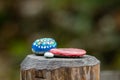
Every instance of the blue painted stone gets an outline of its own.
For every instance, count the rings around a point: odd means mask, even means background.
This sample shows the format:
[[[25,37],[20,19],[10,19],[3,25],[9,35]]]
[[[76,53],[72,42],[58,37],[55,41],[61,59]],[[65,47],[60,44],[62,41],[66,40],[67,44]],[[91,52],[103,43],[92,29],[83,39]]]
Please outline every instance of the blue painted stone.
[[[51,49],[56,48],[57,44],[55,40],[52,38],[40,38],[42,39],[38,39],[33,42],[32,47],[32,51],[36,54],[43,54]]]

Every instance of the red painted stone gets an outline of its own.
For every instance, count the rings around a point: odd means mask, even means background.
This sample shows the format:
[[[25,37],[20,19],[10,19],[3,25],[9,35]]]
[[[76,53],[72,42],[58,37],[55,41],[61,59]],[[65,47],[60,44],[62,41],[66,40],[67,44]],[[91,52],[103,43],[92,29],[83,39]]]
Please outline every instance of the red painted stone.
[[[70,57],[81,57],[85,55],[86,53],[86,51],[82,49],[72,48],[53,48],[55,49],[51,49],[50,52],[57,56],[61,56]]]

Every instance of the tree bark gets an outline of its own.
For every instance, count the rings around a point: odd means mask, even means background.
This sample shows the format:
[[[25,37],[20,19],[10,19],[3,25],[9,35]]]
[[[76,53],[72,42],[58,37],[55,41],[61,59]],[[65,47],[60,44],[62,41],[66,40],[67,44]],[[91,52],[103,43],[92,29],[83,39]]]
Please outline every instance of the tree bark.
[[[52,58],[48,59],[50,58],[45,58],[42,56],[28,55],[22,63],[21,66],[20,74],[21,74],[20,80],[100,80],[100,64],[99,60],[98,60],[94,57],[93,56],[85,55],[84,57],[80,58]]]

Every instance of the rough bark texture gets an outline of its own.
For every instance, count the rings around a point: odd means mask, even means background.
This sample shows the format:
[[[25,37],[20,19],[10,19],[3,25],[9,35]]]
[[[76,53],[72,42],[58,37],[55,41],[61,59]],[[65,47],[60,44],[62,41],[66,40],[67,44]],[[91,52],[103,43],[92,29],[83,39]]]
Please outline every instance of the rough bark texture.
[[[28,55],[24,61],[23,61],[21,65],[21,69],[20,73],[21,75],[21,79],[19,80],[100,80],[100,63],[96,58],[92,56],[86,55],[82,58],[57,58],[47,59],[42,56]],[[35,62],[30,62],[32,61],[37,61]]]

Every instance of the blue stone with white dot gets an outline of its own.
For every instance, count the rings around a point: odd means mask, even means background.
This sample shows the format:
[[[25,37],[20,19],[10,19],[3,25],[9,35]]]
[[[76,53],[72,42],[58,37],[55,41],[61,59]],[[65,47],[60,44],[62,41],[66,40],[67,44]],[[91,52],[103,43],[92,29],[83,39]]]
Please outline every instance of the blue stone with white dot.
[[[36,54],[44,54],[44,53],[49,51],[50,49],[55,48],[56,48],[57,44],[55,40],[52,38],[41,38],[36,40],[35,40],[32,45],[32,52],[34,52]]]

